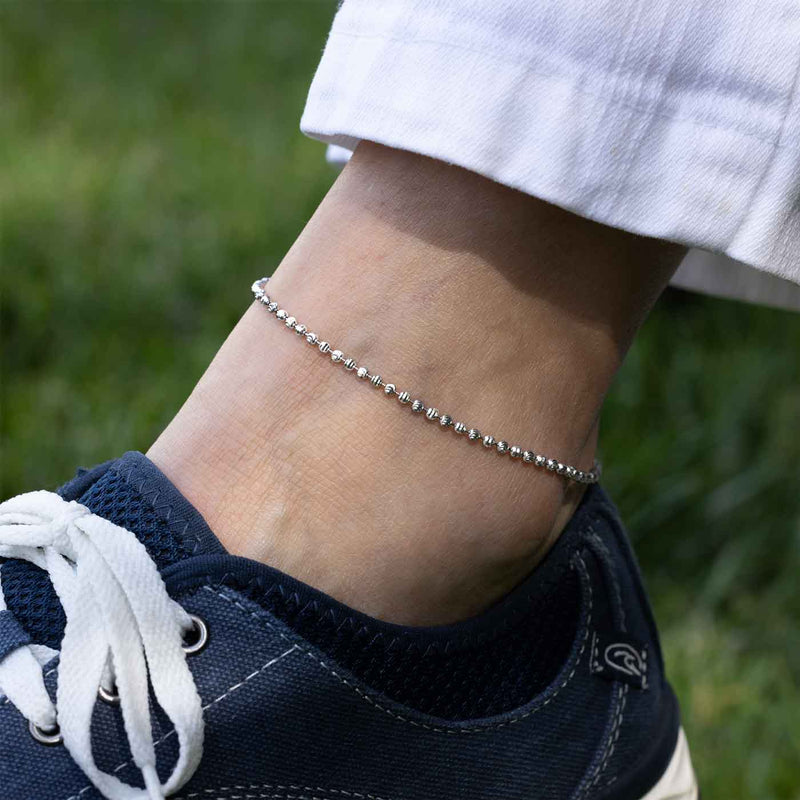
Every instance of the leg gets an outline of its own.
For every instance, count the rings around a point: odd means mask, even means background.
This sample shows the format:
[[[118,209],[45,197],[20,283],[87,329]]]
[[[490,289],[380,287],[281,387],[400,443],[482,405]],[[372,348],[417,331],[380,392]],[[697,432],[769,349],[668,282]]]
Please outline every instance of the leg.
[[[454,166],[364,142],[274,275],[268,289],[292,314],[359,361],[458,419],[588,470],[593,462],[602,400],[637,330],[683,255],[683,248],[599,225]],[[582,488],[446,435],[354,381],[255,306],[246,313],[191,396],[148,454],[198,509],[232,552],[265,561],[374,616],[407,624],[444,623],[478,613],[518,583],[547,552],[579,502]]]

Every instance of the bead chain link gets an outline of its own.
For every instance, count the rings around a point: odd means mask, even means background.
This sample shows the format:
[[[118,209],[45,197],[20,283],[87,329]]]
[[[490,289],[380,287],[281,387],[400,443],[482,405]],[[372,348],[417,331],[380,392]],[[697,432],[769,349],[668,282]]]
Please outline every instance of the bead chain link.
[[[265,277],[253,283],[252,292],[256,300],[287,327],[306,340],[309,344],[317,347],[322,354],[329,354],[333,363],[342,364],[348,372],[352,372],[361,380],[368,381],[374,388],[382,389],[387,396],[396,396],[401,404],[410,406],[412,412],[424,415],[427,420],[438,423],[442,429],[451,428],[456,434],[463,435],[470,441],[481,440],[486,449],[495,449],[498,454],[508,454],[511,458],[555,473],[578,483],[593,484],[599,481],[601,470],[600,462],[595,461],[591,470],[584,471],[530,450],[526,450],[490,435],[483,436],[480,431],[461,422],[454,422],[452,416],[440,413],[436,407],[427,407],[420,399],[412,399],[410,392],[399,390],[394,383],[386,383],[378,373],[372,374],[367,367],[358,365],[356,361],[339,350],[333,349],[329,342],[322,340],[313,332],[308,331],[307,326],[299,322],[266,294],[265,288],[269,278]]]

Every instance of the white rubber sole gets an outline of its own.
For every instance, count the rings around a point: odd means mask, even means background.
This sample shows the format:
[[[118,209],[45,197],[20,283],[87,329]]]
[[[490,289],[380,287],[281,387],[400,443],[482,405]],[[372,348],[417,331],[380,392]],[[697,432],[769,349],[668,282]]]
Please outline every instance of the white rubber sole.
[[[641,800],[698,800],[699,794],[697,783],[691,761],[687,739],[682,728],[679,732],[678,741],[669,765],[658,782]]]

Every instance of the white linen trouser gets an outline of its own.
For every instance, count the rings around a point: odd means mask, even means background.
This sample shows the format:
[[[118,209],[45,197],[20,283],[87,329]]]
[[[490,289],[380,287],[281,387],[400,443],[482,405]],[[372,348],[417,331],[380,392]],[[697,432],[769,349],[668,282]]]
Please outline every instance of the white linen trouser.
[[[345,0],[336,16],[324,54],[311,87],[301,125],[304,133],[350,151],[363,138],[431,156],[466,168],[600,222],[644,235],[669,239],[729,257],[725,262],[693,253],[678,273],[678,281],[707,291],[800,309],[800,166],[800,0],[498,0]]]

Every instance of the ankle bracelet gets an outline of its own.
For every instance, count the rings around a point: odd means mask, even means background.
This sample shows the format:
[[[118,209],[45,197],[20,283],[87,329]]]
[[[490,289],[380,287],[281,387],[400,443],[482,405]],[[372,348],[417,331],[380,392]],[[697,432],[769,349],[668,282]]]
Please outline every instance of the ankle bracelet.
[[[401,404],[410,406],[412,412],[422,415],[429,421],[438,423],[442,429],[451,428],[456,434],[463,435],[470,441],[481,441],[485,448],[494,449],[501,455],[507,454],[525,464],[536,466],[564,477],[572,481],[585,484],[594,484],[600,479],[601,464],[596,460],[591,470],[584,471],[530,450],[526,450],[490,435],[484,435],[476,428],[472,428],[461,422],[454,422],[450,415],[440,413],[436,407],[427,407],[420,399],[413,399],[409,391],[401,391],[392,383],[385,382],[379,374],[370,372],[367,367],[358,365],[354,359],[335,349],[326,341],[322,340],[314,333],[308,331],[307,326],[299,322],[266,294],[265,289],[269,278],[265,277],[253,283],[251,288],[255,299],[288,328],[304,338],[311,345],[316,346],[321,353],[328,354],[334,364],[342,364],[347,371],[378,389],[382,389],[388,397],[396,396]]]

